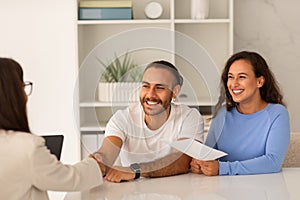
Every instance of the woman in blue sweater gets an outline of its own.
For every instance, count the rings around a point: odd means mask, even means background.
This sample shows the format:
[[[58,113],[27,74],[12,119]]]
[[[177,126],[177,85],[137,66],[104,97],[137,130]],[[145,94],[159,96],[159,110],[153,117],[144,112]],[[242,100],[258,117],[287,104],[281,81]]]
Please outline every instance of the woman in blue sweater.
[[[226,152],[228,155],[217,160],[209,161],[204,161],[193,159],[191,163],[192,172],[210,176],[219,175],[232,175],[274,173],[280,171],[289,143],[290,135],[289,114],[282,101],[282,95],[273,74],[269,68],[266,62],[258,53],[243,51],[236,54],[229,58],[222,73],[221,82],[221,93],[206,141],[207,145],[219,150]]]

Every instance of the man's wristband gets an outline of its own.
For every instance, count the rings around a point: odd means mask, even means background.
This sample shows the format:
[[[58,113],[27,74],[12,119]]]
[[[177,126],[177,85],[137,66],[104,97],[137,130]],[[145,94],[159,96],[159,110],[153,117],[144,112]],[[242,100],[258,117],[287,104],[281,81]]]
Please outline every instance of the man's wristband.
[[[133,179],[137,179],[140,178],[141,168],[140,170],[140,165],[138,163],[134,163],[130,165],[130,167],[135,173],[135,178]]]

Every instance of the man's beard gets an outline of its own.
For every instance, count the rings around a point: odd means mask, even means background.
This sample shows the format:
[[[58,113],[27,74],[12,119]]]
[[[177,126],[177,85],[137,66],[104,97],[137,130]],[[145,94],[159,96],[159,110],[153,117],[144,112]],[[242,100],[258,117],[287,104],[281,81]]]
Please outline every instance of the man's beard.
[[[143,107],[143,109],[146,115],[153,116],[158,115],[164,112],[169,109],[170,105],[171,105],[172,95],[170,95],[170,97],[164,101],[164,102],[159,99],[153,98],[146,98],[140,99],[140,101]],[[148,107],[147,109],[145,105],[146,103],[147,105],[147,101],[150,101],[158,103],[156,104],[154,109],[149,111]]]

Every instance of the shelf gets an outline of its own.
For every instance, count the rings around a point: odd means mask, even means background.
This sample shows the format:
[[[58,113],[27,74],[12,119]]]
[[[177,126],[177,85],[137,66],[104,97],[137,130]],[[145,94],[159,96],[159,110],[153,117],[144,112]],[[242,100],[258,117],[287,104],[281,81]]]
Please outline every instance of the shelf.
[[[100,122],[99,124],[88,122],[90,123],[83,123],[80,128],[80,131],[91,132],[102,132],[104,131],[106,126],[106,122]]]
[[[104,122],[100,123],[100,125],[95,124],[91,123],[86,123],[81,125],[80,130],[80,131],[85,132],[104,132],[105,130],[106,124],[107,123]],[[209,128],[209,123],[207,123],[207,118],[204,114],[203,116],[205,125],[204,126],[204,132],[207,132]]]
[[[131,103],[122,102],[101,102],[97,101],[93,102],[89,101],[84,101],[79,104],[81,108],[82,107],[110,107],[114,106],[118,107],[122,107],[130,105]],[[134,103],[136,102],[131,102]]]
[[[95,107],[114,107],[112,106],[119,107],[125,107],[133,103],[138,103],[136,102],[129,103],[123,102],[113,102],[115,103],[109,102],[99,102],[95,101],[95,102],[84,101],[80,103],[79,106],[83,108],[86,107],[86,108]],[[215,103],[208,100],[204,101],[180,101],[180,103],[185,105],[192,106],[211,106],[215,105]]]
[[[178,103],[190,106],[214,106],[215,104],[215,103],[208,100],[198,101],[185,101],[181,100],[180,102],[180,99]]]
[[[175,24],[186,23],[199,23],[197,24],[206,23],[204,24],[208,23],[212,23],[210,24],[217,23],[230,23],[230,19],[205,19],[201,20],[187,19],[175,19]]]
[[[77,23],[79,25],[93,25],[114,24],[126,24],[130,25],[135,24],[170,24],[171,22],[171,20],[163,20],[165,19],[159,20],[149,20],[145,19],[137,20],[139,19],[135,19],[133,20],[78,20]]]
[[[77,23],[79,25],[100,25],[111,24],[109,25],[116,24],[126,24],[130,25],[135,24],[168,24],[172,23],[172,20],[151,20],[143,19],[139,20],[137,19],[135,20],[78,20]],[[230,19],[205,19],[201,20],[187,19],[176,19],[175,18],[174,23],[230,23]]]

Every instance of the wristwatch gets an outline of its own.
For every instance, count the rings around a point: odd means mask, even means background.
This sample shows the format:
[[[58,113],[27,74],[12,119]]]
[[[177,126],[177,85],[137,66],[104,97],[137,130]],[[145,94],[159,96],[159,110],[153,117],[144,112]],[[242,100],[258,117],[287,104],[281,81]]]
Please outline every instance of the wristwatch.
[[[140,170],[140,165],[138,163],[134,163],[130,165],[130,167],[135,173],[135,178],[133,179],[137,179],[140,178],[141,168]]]

